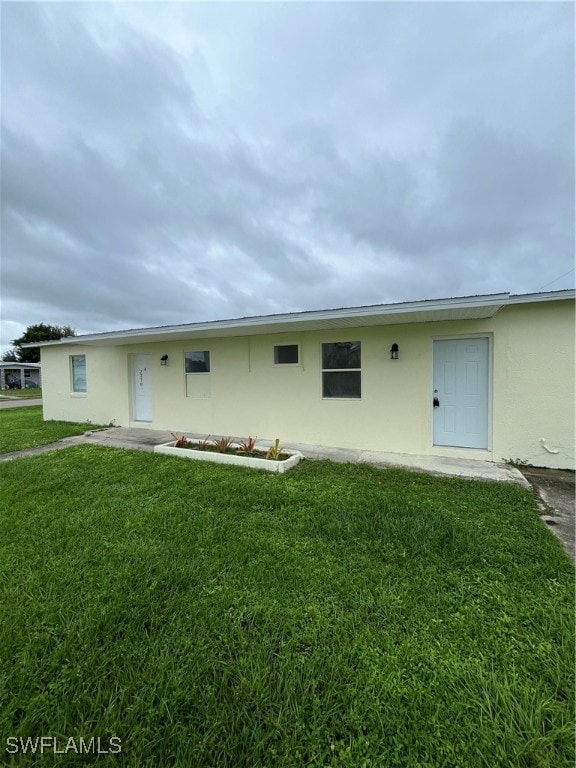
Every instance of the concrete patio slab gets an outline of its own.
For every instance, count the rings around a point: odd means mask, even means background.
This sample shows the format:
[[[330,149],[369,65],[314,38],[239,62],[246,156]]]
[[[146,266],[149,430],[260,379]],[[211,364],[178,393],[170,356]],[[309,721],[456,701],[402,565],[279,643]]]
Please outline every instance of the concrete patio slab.
[[[393,467],[428,473],[440,476],[448,476],[504,482],[511,482],[527,487],[531,486],[516,468],[503,463],[440,457],[335,448],[318,445],[311,445],[296,443],[285,443],[285,447],[300,451],[308,459],[326,459],[339,462],[364,463],[379,467]],[[263,441],[262,445],[269,445],[270,441]]]

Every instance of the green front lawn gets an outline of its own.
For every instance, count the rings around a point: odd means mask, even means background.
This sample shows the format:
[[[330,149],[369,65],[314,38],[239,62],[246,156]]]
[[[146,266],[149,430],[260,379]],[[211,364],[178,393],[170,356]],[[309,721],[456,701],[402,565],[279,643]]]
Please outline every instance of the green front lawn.
[[[95,426],[88,423],[81,424],[72,422],[54,421],[43,421],[42,412],[42,406],[31,406],[6,409],[0,410],[0,453],[4,453],[47,444],[61,439],[65,437],[82,434],[87,430]]]
[[[532,496],[520,487],[430,476],[366,466],[305,462],[284,476],[87,445],[0,465],[3,511],[0,517],[0,728],[3,738],[52,735],[64,742],[70,737],[119,737],[123,752],[107,756],[105,765],[196,768],[300,768],[304,766],[456,768],[567,768],[574,765],[573,728],[573,570],[560,545],[539,519]],[[87,758],[74,755],[17,758],[14,765],[81,765]]]

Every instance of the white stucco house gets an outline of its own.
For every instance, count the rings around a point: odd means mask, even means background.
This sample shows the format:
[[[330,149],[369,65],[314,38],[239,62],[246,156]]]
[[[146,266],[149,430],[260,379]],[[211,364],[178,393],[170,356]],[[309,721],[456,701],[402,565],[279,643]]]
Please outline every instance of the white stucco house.
[[[40,344],[43,376],[44,418],[81,421],[197,433],[248,436],[294,442],[412,454],[500,460],[519,460],[538,466],[574,469],[575,337],[575,290],[520,295],[496,294],[233,319],[69,337]]]

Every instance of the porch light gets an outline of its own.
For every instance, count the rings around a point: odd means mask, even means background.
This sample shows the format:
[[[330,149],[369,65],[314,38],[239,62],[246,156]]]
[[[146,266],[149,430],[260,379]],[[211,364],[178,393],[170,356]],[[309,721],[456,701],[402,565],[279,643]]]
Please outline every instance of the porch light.
[[[168,357],[168,356],[169,355],[165,354],[160,358],[161,364],[162,366],[166,366],[167,365]]]
[[[399,348],[397,343],[393,343],[391,347],[390,352],[390,359],[395,360],[399,359]]]

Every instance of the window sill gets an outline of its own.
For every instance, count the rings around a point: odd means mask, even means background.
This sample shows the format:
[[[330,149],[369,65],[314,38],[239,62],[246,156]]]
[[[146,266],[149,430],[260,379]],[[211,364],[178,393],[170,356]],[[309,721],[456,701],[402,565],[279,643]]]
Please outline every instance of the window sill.
[[[322,397],[321,399],[328,402],[333,401],[358,402],[359,402],[363,399],[360,397]]]
[[[83,398],[87,397],[88,393],[86,392],[70,392],[70,396],[76,398]]]

